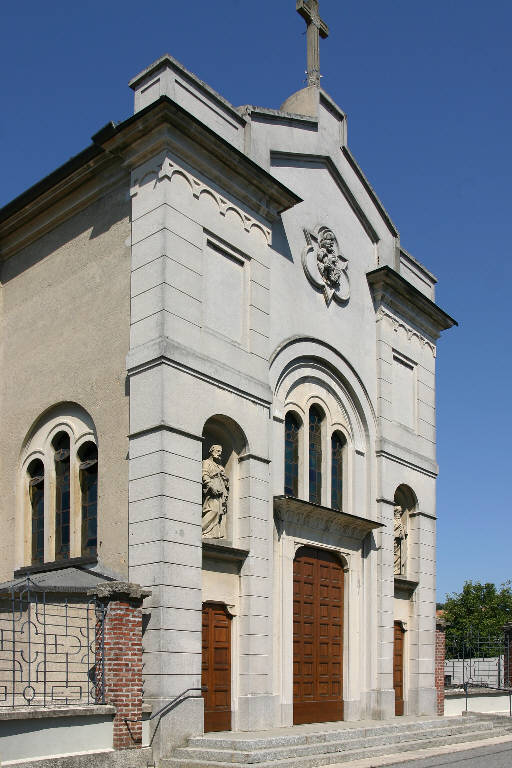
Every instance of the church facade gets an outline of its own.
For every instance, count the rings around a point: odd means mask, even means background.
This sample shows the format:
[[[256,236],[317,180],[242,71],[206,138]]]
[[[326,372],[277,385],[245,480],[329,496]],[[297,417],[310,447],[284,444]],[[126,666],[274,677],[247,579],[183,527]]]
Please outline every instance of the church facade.
[[[254,730],[301,723],[435,713],[435,361],[438,336],[455,322],[435,304],[435,277],[401,247],[398,232],[347,146],[347,117],[314,80],[277,110],[231,105],[167,54],[130,82],[135,98],[135,114],[119,125],[107,124],[81,153],[0,211],[2,390],[1,403],[2,578],[79,567],[150,587],[144,642],[144,696],[155,712],[179,695],[183,699],[160,722],[154,746],[160,754],[204,730]]]

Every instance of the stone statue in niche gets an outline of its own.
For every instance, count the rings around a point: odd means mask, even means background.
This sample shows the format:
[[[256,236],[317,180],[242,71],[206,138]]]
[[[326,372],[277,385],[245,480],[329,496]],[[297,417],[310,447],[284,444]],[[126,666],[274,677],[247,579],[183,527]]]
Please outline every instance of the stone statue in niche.
[[[323,291],[326,304],[329,305],[332,299],[339,303],[343,304],[348,301],[350,294],[350,286],[347,272],[348,268],[348,260],[341,254],[337,238],[332,230],[326,226],[321,226],[314,232],[304,229],[306,245],[302,255],[302,262],[305,273],[311,284]]]
[[[229,479],[221,463],[222,453],[222,445],[215,444],[210,447],[209,457],[202,462],[202,531],[203,537],[216,539],[225,537],[226,525],[227,505],[229,494]]]
[[[405,561],[406,557],[405,542],[407,535],[403,521],[403,510],[401,506],[398,505],[394,507],[394,575],[403,575],[405,572]]]

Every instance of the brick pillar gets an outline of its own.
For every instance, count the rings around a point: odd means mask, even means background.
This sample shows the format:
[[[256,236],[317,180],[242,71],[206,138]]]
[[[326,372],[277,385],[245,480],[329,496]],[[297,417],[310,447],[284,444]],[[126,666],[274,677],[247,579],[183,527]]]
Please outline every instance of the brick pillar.
[[[142,743],[142,605],[143,599],[151,594],[151,591],[134,584],[122,582],[107,582],[90,591],[105,608],[104,633],[103,681],[97,678],[97,685],[104,684],[105,704],[113,704],[116,708],[113,731],[113,748],[117,750],[141,747]]]
[[[446,622],[441,618],[437,618],[436,621],[435,659],[435,684],[437,695],[437,715],[444,715],[444,685],[445,663],[445,630]]]
[[[512,689],[512,622],[505,624],[503,628],[504,634],[504,686]]]

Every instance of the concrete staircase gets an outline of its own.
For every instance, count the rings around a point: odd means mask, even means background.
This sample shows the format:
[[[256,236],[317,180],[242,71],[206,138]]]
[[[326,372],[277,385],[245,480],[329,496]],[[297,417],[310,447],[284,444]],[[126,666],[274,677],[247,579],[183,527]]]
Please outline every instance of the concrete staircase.
[[[468,743],[497,736],[512,735],[512,718],[471,715],[467,717],[434,718],[426,719],[406,717],[384,722],[335,723],[298,726],[251,733],[233,732],[214,733],[190,739],[187,745],[174,751],[172,758],[161,761],[161,768],[236,768],[254,764],[256,768],[314,768],[362,759],[461,743]]]

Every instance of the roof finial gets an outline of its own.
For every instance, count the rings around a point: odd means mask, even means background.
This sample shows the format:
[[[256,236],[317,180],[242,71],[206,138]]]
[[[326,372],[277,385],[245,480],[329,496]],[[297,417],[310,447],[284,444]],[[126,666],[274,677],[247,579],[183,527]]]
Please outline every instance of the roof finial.
[[[308,86],[320,87],[320,67],[319,44],[319,37],[327,38],[329,31],[327,26],[320,17],[319,12],[319,0],[296,0],[296,11],[305,19],[307,26],[307,64]]]

